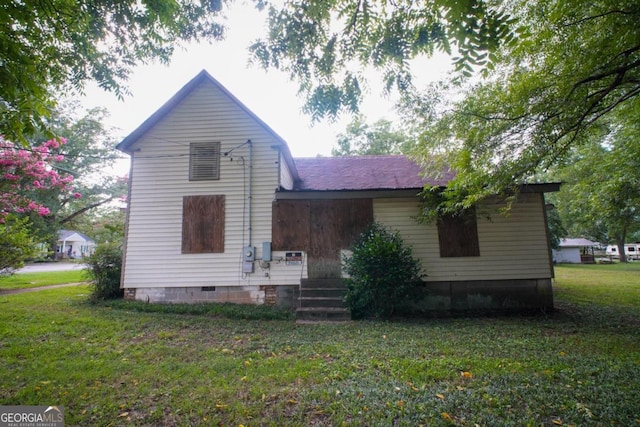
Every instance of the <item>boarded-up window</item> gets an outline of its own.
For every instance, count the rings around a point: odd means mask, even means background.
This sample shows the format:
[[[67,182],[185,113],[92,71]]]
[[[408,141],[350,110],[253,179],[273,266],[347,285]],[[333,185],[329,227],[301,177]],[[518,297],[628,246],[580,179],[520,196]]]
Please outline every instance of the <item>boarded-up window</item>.
[[[309,202],[304,200],[280,200],[273,203],[272,218],[272,250],[277,251],[300,250],[308,250],[309,244],[309,233],[310,209]]]
[[[190,143],[190,155],[189,180],[193,181],[204,180],[219,180],[220,154],[220,142],[209,142],[207,143]]]
[[[224,253],[225,195],[210,195],[208,196],[187,196],[183,197],[182,251],[183,254],[207,253]]]
[[[468,257],[480,255],[476,217],[475,209],[471,208],[457,215],[447,215],[439,218],[437,223],[439,240],[440,254],[441,257]]]

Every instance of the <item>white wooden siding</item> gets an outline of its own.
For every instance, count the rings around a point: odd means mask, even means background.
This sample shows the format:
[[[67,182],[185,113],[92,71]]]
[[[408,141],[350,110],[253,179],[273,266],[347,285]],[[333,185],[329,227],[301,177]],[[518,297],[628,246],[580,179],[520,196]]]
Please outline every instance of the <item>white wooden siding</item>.
[[[540,194],[523,194],[514,206],[509,216],[503,216],[494,209],[497,205],[487,207],[494,211],[490,221],[478,214],[477,220],[480,257],[463,257],[441,258],[439,250],[438,230],[435,224],[418,224],[415,219],[419,208],[417,199],[374,199],[373,206],[375,220],[391,228],[399,231],[406,243],[412,246],[415,257],[421,259],[423,269],[428,274],[427,281],[497,280],[506,279],[539,279],[552,277],[544,219],[543,205]]]
[[[288,165],[284,159],[284,157],[281,153],[280,158],[280,185],[285,189],[289,190],[293,189],[294,185],[294,179],[291,171]]]
[[[278,144],[274,136],[212,84],[204,83],[190,94],[159,123],[131,147],[133,154],[132,181],[124,281],[124,288],[153,287],[235,286],[270,284],[299,284],[300,268],[292,269],[274,262],[270,274],[265,274],[256,262],[256,273],[242,275],[242,247],[248,243],[249,177],[252,172],[252,244],[257,250],[257,257],[261,258],[262,242],[271,241],[271,212],[274,192],[279,182],[278,151],[270,146]],[[181,254],[183,195],[225,195],[225,241],[224,254]],[[189,181],[189,142],[220,141],[222,154],[236,148],[228,156],[221,156],[220,179],[215,181]],[[250,139],[253,144],[253,171],[249,167],[249,149],[247,145],[235,148]]]

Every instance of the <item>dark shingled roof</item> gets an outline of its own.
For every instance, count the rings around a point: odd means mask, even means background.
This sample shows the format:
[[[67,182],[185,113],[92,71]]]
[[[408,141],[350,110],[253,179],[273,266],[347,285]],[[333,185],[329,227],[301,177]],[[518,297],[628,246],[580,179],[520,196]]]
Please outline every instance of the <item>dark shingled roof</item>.
[[[321,191],[416,189],[429,185],[445,186],[454,174],[449,172],[440,174],[434,173],[432,177],[423,177],[420,166],[405,156],[341,156],[337,157],[294,158],[300,181],[296,183],[294,191]]]

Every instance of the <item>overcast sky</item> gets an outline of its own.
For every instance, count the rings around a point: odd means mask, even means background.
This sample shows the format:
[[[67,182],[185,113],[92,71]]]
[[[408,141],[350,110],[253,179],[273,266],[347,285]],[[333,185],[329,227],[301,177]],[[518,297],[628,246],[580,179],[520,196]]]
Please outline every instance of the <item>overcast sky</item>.
[[[127,83],[132,94],[120,102],[115,96],[96,87],[88,87],[83,103],[88,107],[98,106],[107,108],[110,114],[107,125],[116,128],[118,140],[124,138],[162,105],[201,70],[205,69],[252,111],[288,142],[294,157],[312,157],[318,155],[329,155],[336,142],[336,135],[343,132],[351,117],[345,117],[333,123],[325,121],[312,125],[310,117],[302,113],[303,100],[297,96],[297,83],[288,80],[286,74],[274,70],[266,71],[248,64],[249,54],[247,48],[252,42],[264,33],[264,17],[251,6],[235,1],[229,15],[227,36],[225,41],[208,44],[193,45],[183,51],[176,52],[168,66],[157,64],[138,66]],[[372,89],[361,110],[370,123],[383,117],[393,121],[393,99],[383,99],[378,89]],[[422,79],[427,74],[433,79],[444,74],[448,68],[449,60],[431,60],[421,74]]]

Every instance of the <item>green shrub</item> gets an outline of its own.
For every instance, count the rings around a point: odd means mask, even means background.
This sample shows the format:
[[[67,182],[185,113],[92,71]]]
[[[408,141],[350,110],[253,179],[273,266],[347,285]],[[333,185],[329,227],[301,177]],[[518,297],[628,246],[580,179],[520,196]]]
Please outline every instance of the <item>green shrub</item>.
[[[413,258],[411,248],[406,246],[398,232],[391,232],[379,224],[373,223],[359,236],[351,247],[352,255],[343,257],[344,269],[349,276],[346,280],[347,290],[345,299],[354,319],[369,317],[376,317],[387,318],[399,310],[408,310],[411,305],[424,297],[425,292],[423,277],[419,260]]]
[[[93,286],[91,297],[92,300],[100,300],[120,298],[123,296],[123,291],[120,287],[120,283],[122,266],[122,246],[111,243],[106,243],[97,246],[94,254],[87,258],[87,272]]]
[[[18,269],[24,266],[24,262],[32,257],[36,254],[36,247],[32,237],[28,218],[21,219],[12,215],[8,215],[0,220],[0,275],[7,275],[12,274],[14,270]]]

